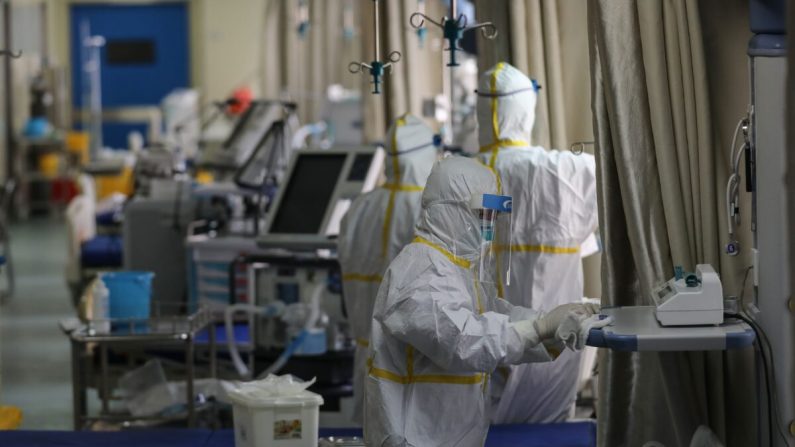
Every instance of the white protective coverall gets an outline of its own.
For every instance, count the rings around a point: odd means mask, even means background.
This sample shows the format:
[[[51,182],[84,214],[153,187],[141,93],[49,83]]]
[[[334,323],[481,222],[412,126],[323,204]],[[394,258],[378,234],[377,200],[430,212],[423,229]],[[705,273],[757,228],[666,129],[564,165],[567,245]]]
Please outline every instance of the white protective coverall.
[[[422,196],[422,209],[413,242],[403,249],[385,272],[375,305],[366,383],[364,433],[367,446],[482,446],[489,427],[490,397],[489,376],[499,366],[535,361],[549,361],[550,357],[542,343],[516,328],[537,318],[536,312],[496,298],[496,289],[479,284],[473,267],[478,263],[480,236],[478,222],[468,204],[473,194],[496,193],[496,179],[492,172],[474,160],[458,157],[439,160],[432,172]]]
[[[352,204],[342,222],[338,245],[339,259],[343,276],[344,299],[352,332],[357,344],[354,363],[354,420],[361,423],[368,340],[370,335],[373,307],[384,270],[404,246],[411,242],[415,225],[421,209],[421,194],[428,176],[437,158],[437,150],[433,143],[434,133],[421,119],[411,115],[405,115],[397,120],[389,130],[386,143],[387,155],[385,163],[386,184],[358,197]]]
[[[480,161],[496,171],[502,194],[512,195],[516,205],[513,218],[512,274],[510,287],[505,287],[504,296],[510,303],[545,312],[561,304],[579,302],[583,296],[583,277],[580,247],[595,232],[598,222],[594,156],[587,154],[579,155],[530,145],[530,139],[535,119],[536,89],[532,81],[520,71],[506,63],[498,63],[495,67],[483,74],[479,82],[477,112],[479,125]],[[493,423],[544,423],[566,420],[575,402],[579,376],[581,353],[566,350],[553,363],[520,365],[512,368],[506,382],[506,368],[495,374],[495,396],[500,401],[493,414]]]

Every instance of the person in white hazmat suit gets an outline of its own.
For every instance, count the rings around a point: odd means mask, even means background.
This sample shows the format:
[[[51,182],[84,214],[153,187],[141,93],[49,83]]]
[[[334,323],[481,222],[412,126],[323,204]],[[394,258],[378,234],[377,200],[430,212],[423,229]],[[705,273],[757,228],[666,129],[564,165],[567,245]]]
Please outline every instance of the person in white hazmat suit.
[[[490,230],[484,226],[482,216],[487,210],[477,206],[477,197],[497,194],[496,178],[490,170],[474,160],[451,156],[436,163],[422,195],[422,208],[413,241],[398,254],[384,274],[374,308],[366,381],[364,435],[367,446],[483,446],[489,425],[490,399],[489,377],[498,366],[548,360],[564,346],[581,350],[590,328],[604,326],[610,319],[599,320],[597,305],[568,304],[543,315],[496,298],[496,288],[483,283],[483,269],[494,268],[494,264],[481,263]]]
[[[428,176],[438,155],[433,132],[420,118],[408,114],[396,120],[387,133],[385,171],[386,183],[372,191],[357,197],[343,219],[338,244],[338,251],[343,280],[344,299],[356,346],[354,365],[354,420],[361,424],[368,341],[370,334],[373,307],[384,270],[403,247],[412,241],[415,224],[420,212],[421,195]]]
[[[595,160],[592,155],[550,150],[531,145],[530,138],[534,123],[538,85],[508,63],[499,63],[482,75],[478,87],[477,115],[479,124],[480,160],[497,174],[500,193],[514,196],[515,203],[522,203],[516,209],[512,238],[512,270],[511,287],[499,291],[510,303],[545,311],[566,303],[580,302],[583,296],[583,276],[581,258],[581,245],[595,234],[598,219],[595,174]],[[543,423],[563,421],[568,418],[575,402],[580,371],[581,353],[568,351],[551,363],[522,365],[500,371],[495,379],[495,398],[499,400],[493,415],[493,423]]]

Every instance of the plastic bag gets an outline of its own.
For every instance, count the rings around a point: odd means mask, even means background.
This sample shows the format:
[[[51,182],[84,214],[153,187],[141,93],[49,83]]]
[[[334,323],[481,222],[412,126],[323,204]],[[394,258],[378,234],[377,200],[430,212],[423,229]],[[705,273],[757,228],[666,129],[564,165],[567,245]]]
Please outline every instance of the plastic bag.
[[[251,403],[255,403],[259,400],[276,397],[287,397],[300,395],[309,387],[316,382],[316,378],[306,382],[291,375],[286,375],[278,376],[272,374],[261,380],[246,382],[224,382],[223,385],[227,394],[242,401]]]
[[[178,403],[177,398],[169,387],[163,368],[159,360],[155,359],[149,361],[141,367],[131,371],[122,376],[119,381],[119,387],[124,398],[125,405],[133,416],[149,416],[154,415]]]

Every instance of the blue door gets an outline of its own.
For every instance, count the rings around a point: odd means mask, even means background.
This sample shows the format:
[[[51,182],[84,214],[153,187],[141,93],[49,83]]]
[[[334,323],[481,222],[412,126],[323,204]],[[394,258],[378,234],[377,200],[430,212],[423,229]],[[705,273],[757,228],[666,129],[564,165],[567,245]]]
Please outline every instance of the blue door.
[[[80,4],[71,6],[72,99],[76,109],[82,108],[82,81],[80,31],[82,23],[88,23],[92,34],[105,37],[105,45],[101,51],[102,98],[103,110],[136,107],[157,107],[165,95],[177,88],[189,87],[189,33],[187,7],[185,1],[149,4]],[[112,121],[103,122],[103,140],[105,147],[126,148],[128,133],[137,129],[146,137],[148,129],[148,122]],[[80,115],[75,115],[76,124],[80,126]]]

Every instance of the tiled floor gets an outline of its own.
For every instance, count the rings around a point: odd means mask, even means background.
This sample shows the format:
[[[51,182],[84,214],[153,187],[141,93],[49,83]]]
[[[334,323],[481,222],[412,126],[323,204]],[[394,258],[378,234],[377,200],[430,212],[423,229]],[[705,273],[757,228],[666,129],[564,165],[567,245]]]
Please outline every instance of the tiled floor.
[[[12,250],[16,276],[16,295],[0,309],[0,404],[19,406],[23,411],[23,428],[34,429],[71,429],[71,378],[69,344],[58,328],[59,319],[75,315],[64,279],[66,256],[66,232],[64,224],[49,220],[32,220],[12,228]]]

